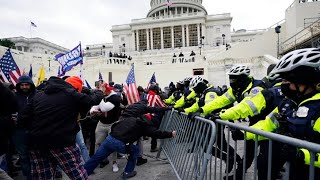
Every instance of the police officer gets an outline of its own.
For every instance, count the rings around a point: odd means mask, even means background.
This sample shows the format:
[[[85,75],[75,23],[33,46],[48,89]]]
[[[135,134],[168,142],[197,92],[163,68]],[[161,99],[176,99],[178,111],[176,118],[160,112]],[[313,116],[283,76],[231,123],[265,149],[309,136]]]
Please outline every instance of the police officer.
[[[200,115],[200,113],[195,113],[193,112],[197,112],[198,111],[200,107],[202,107],[207,103],[211,102],[214,99],[220,95],[221,95],[221,91],[220,91],[212,86],[213,85],[207,85],[207,84],[204,79],[199,76],[197,76],[193,78],[190,83],[190,87],[198,96],[197,100],[191,107],[183,109],[185,110],[183,111],[187,113],[188,114],[193,113],[195,114],[192,114],[193,116]]]
[[[306,49],[301,49],[290,52],[281,58],[279,63],[276,66],[272,73],[278,73],[283,80],[281,87],[282,92],[286,97],[273,112],[268,115],[265,120],[260,121],[251,127],[277,133],[308,141],[320,144],[320,113],[319,109],[320,105],[320,52],[320,48],[308,48]],[[274,179],[282,165],[282,161],[290,161],[290,179],[301,179],[308,177],[310,158],[310,152],[305,149],[300,149],[279,143],[273,143],[273,150],[276,146],[277,152],[272,154],[272,175],[271,179]],[[320,159],[318,154],[315,160],[315,179],[319,179],[320,171]],[[259,180],[267,178],[267,168],[265,167],[258,170]],[[264,161],[267,157],[267,152],[260,154],[259,161]],[[252,139],[256,136],[251,133],[247,133],[247,139]],[[259,140],[263,139],[261,136]]]
[[[176,84],[176,89],[169,98],[164,100],[164,102],[168,105],[175,105],[176,101],[180,99],[183,96],[184,92],[184,81],[178,81]]]
[[[262,90],[261,92],[252,97],[248,97],[236,105],[223,111],[219,113],[213,118],[224,120],[237,120],[247,118],[249,117],[249,126],[253,125],[260,120],[265,118],[273,109],[277,107],[277,105],[281,103],[284,97],[281,91],[281,83],[277,83],[272,88]],[[243,160],[239,163],[235,173],[236,179],[242,179],[243,166],[245,166],[245,172],[250,167],[253,161],[254,157],[255,143],[252,139],[246,142],[246,160],[244,165]],[[233,140],[244,140],[244,134],[240,130],[236,129],[231,129]],[[269,84],[273,84],[273,82],[279,81],[278,75],[272,75],[274,74],[268,76],[268,80]],[[260,142],[259,145],[262,144],[259,149],[267,148],[267,144],[264,142]],[[233,179],[233,176],[229,176],[228,179]]]
[[[219,111],[223,108],[227,108],[230,104],[231,105],[236,101],[240,103],[244,100],[245,101],[247,97],[252,97],[259,93],[263,90],[265,86],[261,80],[256,80],[250,76],[250,70],[248,66],[244,65],[234,65],[227,74],[229,75],[230,87],[227,92],[210,102],[206,104],[198,110],[197,114],[202,113],[206,115],[210,113]],[[222,151],[227,152],[228,142],[227,144],[226,140],[224,136],[222,138],[223,147]],[[233,167],[233,163],[229,158],[228,169],[230,172]],[[236,158],[237,162],[241,165],[243,164],[237,154]],[[230,145],[229,150],[230,154],[234,154],[233,149]],[[218,146],[221,146],[221,142],[216,142]],[[222,131],[222,127],[217,129]],[[219,137],[222,133],[217,133]],[[231,155],[230,157],[232,161],[233,160],[231,157],[235,158]],[[217,140],[221,141],[221,137]],[[254,142],[249,145],[253,144],[254,147]],[[224,157],[221,158],[225,159]]]

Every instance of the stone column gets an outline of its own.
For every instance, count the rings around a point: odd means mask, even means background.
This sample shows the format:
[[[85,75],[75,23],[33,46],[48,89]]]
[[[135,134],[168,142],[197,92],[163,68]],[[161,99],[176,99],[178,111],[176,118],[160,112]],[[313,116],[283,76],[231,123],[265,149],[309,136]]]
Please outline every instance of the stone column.
[[[176,47],[174,45],[174,28],[175,27],[171,26],[171,34],[172,48]]]
[[[175,15],[177,15],[178,11],[177,9],[179,8],[175,7]]]
[[[151,27],[150,31],[151,41],[151,50],[155,49],[154,48],[153,43],[153,29]]]
[[[186,41],[185,37],[185,33],[184,28],[185,30],[184,25],[181,26],[182,30],[182,39],[181,37],[182,43],[182,47],[185,47],[185,41]]]
[[[197,35],[198,41],[198,45],[200,45],[200,24],[197,24]]]
[[[188,26],[190,25],[186,25],[186,35],[187,47],[189,47],[189,27]]]
[[[146,29],[147,45],[147,50],[151,49],[149,48],[150,44],[149,39],[149,29]]]
[[[135,34],[133,30],[132,34],[132,38],[133,38],[131,43],[130,44],[131,47],[133,45],[132,50],[136,50],[135,49],[136,42],[135,38]],[[130,48],[129,46],[129,50],[131,50]],[[133,41],[133,44],[132,43]]]
[[[163,27],[160,28],[161,32],[160,30],[161,36],[161,49],[164,49],[164,42],[163,31]]]
[[[139,51],[140,50],[139,45],[139,30],[136,30],[136,35],[137,39],[136,37],[137,41],[136,44],[137,42],[137,51]]]

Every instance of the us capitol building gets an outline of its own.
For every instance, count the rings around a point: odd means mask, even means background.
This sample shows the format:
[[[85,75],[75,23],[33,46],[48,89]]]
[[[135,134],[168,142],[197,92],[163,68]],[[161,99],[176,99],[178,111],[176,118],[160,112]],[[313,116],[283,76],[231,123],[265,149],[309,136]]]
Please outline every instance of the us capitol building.
[[[150,0],[151,7],[145,19],[134,19],[128,24],[111,26],[113,43],[109,43],[89,45],[83,45],[84,55],[84,62],[83,71],[84,77],[93,86],[98,77],[98,71],[102,73],[104,80],[119,83],[124,82],[132,64],[134,64],[136,80],[138,85],[146,86],[151,76],[155,72],[157,80],[162,87],[167,86],[172,81],[178,81],[187,76],[201,75],[215,85],[229,84],[226,73],[233,64],[246,64],[252,67],[252,74],[259,79],[266,75],[266,69],[269,64],[277,62],[277,56],[297,47],[317,47],[320,34],[319,26],[320,22],[319,16],[320,2],[309,0],[294,0],[285,10],[285,16],[283,20],[276,20],[274,24],[265,29],[255,30],[231,30],[232,17],[229,13],[209,15],[202,4],[203,0],[169,0]],[[53,55],[30,52],[24,52],[12,50],[15,59],[20,69],[27,67],[32,63],[35,73],[43,64],[46,68],[46,76],[57,75],[58,63],[53,61]],[[66,75],[79,75],[79,66],[70,71]],[[4,54],[5,48],[0,47],[0,55]],[[276,27],[282,28],[279,33],[274,32]],[[311,36],[305,35],[309,33],[312,28]],[[33,79],[36,80],[37,74]]]

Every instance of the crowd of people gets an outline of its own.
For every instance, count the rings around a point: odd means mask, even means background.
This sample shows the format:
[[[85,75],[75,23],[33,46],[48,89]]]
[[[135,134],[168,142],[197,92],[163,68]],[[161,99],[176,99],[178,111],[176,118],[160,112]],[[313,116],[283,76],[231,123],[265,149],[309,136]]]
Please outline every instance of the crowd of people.
[[[249,67],[245,65],[235,65],[228,71],[230,86],[214,86],[200,76],[188,77],[176,82],[172,82],[163,92],[157,83],[150,84],[149,88],[138,87],[140,101],[129,105],[122,85],[111,82],[98,81],[94,90],[83,87],[81,79],[75,76],[61,78],[51,77],[37,88],[28,76],[21,76],[16,86],[10,84],[0,83],[1,95],[0,138],[0,179],[9,179],[13,176],[16,166],[13,162],[13,156],[16,151],[19,155],[19,163],[25,179],[50,179],[56,176],[61,176],[61,170],[71,179],[88,179],[96,167],[105,167],[111,159],[113,172],[120,171],[116,159],[128,154],[127,164],[122,175],[123,180],[136,175],[135,166],[147,163],[147,159],[143,158],[143,150],[142,141],[151,137],[151,152],[158,151],[157,139],[172,138],[176,136],[176,131],[168,132],[159,130],[162,118],[166,111],[174,109],[179,113],[183,112],[187,114],[189,119],[194,121],[198,115],[213,121],[218,119],[233,121],[249,118],[249,126],[258,129],[312,142],[319,144],[320,134],[320,91],[320,49],[309,48],[292,51],[282,57],[277,64],[270,65],[268,69],[268,75],[260,80],[251,76]],[[223,177],[226,179],[243,179],[242,170],[250,167],[255,157],[255,135],[249,132],[245,133],[239,130],[232,130],[232,138],[236,141],[247,139],[245,145],[246,155],[240,156],[226,140],[223,127],[217,125],[217,151],[212,151],[212,155],[220,158],[229,166],[225,169],[231,173],[236,162],[236,168],[232,175]],[[302,179],[309,176],[310,152],[305,149],[291,146],[275,141],[272,146],[272,160],[271,179],[281,178],[281,169],[287,161],[291,162],[289,179]],[[268,158],[269,142],[263,137],[259,137],[258,174],[259,180],[268,178]],[[317,153],[315,160],[315,178],[320,179],[320,159]]]
[[[151,84],[147,92],[142,87],[141,100],[134,104],[129,105],[121,84],[106,83],[102,80],[98,81],[94,91],[82,86],[82,80],[76,76],[59,78],[51,77],[37,88],[29,76],[21,76],[16,85],[1,83],[1,102],[8,102],[1,105],[1,140],[0,179],[10,179],[16,175],[15,173],[20,167],[25,179],[49,179],[62,177],[62,170],[71,179],[88,179],[88,175],[91,175],[97,166],[104,167],[112,161],[112,172],[118,172],[117,158],[121,158],[128,153],[128,163],[122,175],[123,179],[127,179],[136,175],[135,166],[147,163],[147,159],[143,158],[143,150],[141,142],[143,138],[151,137],[151,152],[157,152],[157,138],[173,138],[177,132],[163,132],[158,130],[164,112],[171,109],[162,102],[160,97],[161,93],[159,86],[155,84]],[[20,156],[18,162],[14,162],[15,152]]]

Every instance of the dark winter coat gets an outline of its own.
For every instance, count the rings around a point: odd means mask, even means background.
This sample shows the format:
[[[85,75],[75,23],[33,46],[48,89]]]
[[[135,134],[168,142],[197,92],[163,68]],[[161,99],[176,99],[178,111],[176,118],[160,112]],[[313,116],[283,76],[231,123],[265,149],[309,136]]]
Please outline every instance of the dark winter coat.
[[[171,138],[172,136],[172,132],[161,131],[156,127],[154,126],[153,122],[146,117],[146,116],[135,118],[137,117],[130,117],[122,118],[118,121],[112,125],[110,135],[126,144],[128,143],[131,144],[138,140],[140,137],[144,136],[148,136],[153,137],[159,139]]]
[[[24,110],[28,102],[32,99],[36,92],[35,86],[32,80],[29,76],[20,76],[18,82],[16,85],[16,94],[18,102],[18,109],[17,126],[20,127],[21,127],[21,114]],[[30,93],[26,93],[28,94],[23,93],[20,87],[21,82],[22,83],[26,83],[30,84],[31,88],[29,92]]]
[[[59,78],[55,77],[51,77],[48,81],[44,91],[38,92],[28,104],[25,112],[21,116],[21,120],[24,126],[29,130],[30,136],[30,147],[38,149],[47,149],[67,147],[75,144],[76,135],[79,130],[79,126],[77,122],[78,115],[81,110],[90,108],[90,106],[99,104],[103,97],[102,91],[96,91],[93,95],[89,95],[77,92],[70,84]]]
[[[11,136],[12,132],[14,128],[14,123],[11,118],[11,115],[16,112],[17,112],[17,102],[15,94],[7,87],[1,83],[0,84],[0,133],[0,156],[6,153],[7,149],[8,141]]]

